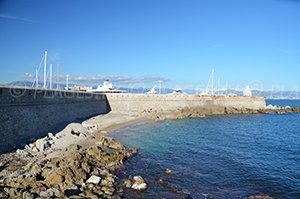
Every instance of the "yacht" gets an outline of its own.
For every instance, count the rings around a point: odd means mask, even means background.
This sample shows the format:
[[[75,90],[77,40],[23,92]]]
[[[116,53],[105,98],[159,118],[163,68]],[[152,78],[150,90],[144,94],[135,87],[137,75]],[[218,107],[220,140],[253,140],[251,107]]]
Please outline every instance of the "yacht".
[[[121,93],[124,91],[120,90],[119,90],[113,87],[112,83],[108,80],[104,81],[104,82],[102,86],[97,86],[94,90],[93,88],[91,89],[87,89],[87,91],[85,92],[98,93]]]

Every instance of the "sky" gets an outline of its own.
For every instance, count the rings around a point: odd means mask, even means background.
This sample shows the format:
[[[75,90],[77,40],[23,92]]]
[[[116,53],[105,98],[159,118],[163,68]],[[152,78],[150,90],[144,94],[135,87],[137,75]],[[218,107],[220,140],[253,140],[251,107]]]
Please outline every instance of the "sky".
[[[45,50],[48,52],[48,67],[51,62],[56,75],[56,66],[60,64],[60,74],[64,76],[69,73],[71,81],[78,81],[84,84],[102,84],[102,79],[109,78],[118,85],[143,86],[157,85],[158,80],[163,80],[163,86],[189,88],[205,87],[213,67],[215,71],[215,84],[220,81],[220,87],[243,87],[249,84],[251,88],[266,89],[291,90],[300,90],[300,1],[290,0],[151,0],[0,0],[0,83],[7,83],[17,80],[33,80],[34,72],[39,66]],[[43,72],[42,67],[39,73],[41,79]]]

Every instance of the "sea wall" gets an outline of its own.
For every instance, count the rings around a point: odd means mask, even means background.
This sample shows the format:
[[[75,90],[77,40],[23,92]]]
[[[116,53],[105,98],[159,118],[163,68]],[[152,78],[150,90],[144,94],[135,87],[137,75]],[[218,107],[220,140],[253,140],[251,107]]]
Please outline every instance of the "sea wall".
[[[196,115],[213,114],[222,114],[227,113],[233,110],[257,110],[265,108],[266,105],[264,97],[256,97],[252,96],[248,97],[244,96],[216,95],[190,95],[186,94],[176,95],[169,94],[165,95],[155,94],[121,94],[107,94],[107,97],[112,110],[112,111],[128,113],[133,113],[149,115],[156,115],[159,117],[177,117],[183,114],[191,115],[196,114]]]
[[[45,136],[48,132],[61,130],[63,128],[68,124],[72,122],[79,122],[93,116],[109,112],[110,108],[107,102],[107,97],[103,94],[91,94],[80,92],[62,91],[35,89],[31,89],[0,87],[0,153],[10,151],[17,147],[19,147],[28,142],[41,137]]]

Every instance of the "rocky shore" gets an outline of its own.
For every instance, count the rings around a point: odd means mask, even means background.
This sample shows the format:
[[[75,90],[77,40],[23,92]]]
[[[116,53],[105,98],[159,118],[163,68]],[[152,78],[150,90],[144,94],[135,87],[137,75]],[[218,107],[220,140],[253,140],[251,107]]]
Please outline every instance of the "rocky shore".
[[[117,170],[122,168],[125,161],[129,159],[137,153],[137,149],[127,149],[122,143],[115,141],[109,137],[105,137],[106,132],[104,129],[112,128],[111,125],[117,126],[134,120],[132,116],[108,114],[108,115],[97,116],[86,121],[81,124],[77,123],[70,124],[59,133],[48,133],[48,136],[37,140],[35,142],[25,146],[25,149],[19,149],[14,153],[4,154],[0,156],[0,198],[22,198],[26,199],[41,198],[122,198],[123,191],[123,187],[118,185],[118,179],[116,175]]]
[[[49,132],[47,136],[27,145],[22,150],[18,149],[15,153],[3,154],[0,157],[0,198],[22,198],[26,199],[41,198],[123,198],[123,189],[128,188],[140,191],[147,189],[147,184],[141,176],[135,176],[129,179],[117,179],[117,171],[123,168],[125,161],[131,158],[137,153],[137,149],[128,149],[122,143],[115,141],[111,138],[106,136],[107,132],[140,120],[153,119],[157,120],[194,117],[205,117],[205,115],[220,114],[280,114],[293,112],[300,113],[300,108],[268,106],[264,109],[242,109],[224,108],[214,112],[188,109],[175,111],[167,113],[152,112],[151,110],[145,111],[138,113],[111,113],[94,117],[82,123],[72,123],[58,133],[53,132]],[[168,174],[172,176],[172,172],[168,170]]]
[[[269,105],[262,109],[235,108],[228,107],[222,108],[224,107],[215,107],[212,109],[200,109],[190,108],[180,109],[169,112],[163,112],[148,110],[141,111],[139,114],[146,118],[154,119],[156,120],[173,119],[194,118],[204,117],[210,115],[217,115],[238,114],[275,114],[296,113],[300,113],[300,107],[291,107],[287,106],[285,107]]]

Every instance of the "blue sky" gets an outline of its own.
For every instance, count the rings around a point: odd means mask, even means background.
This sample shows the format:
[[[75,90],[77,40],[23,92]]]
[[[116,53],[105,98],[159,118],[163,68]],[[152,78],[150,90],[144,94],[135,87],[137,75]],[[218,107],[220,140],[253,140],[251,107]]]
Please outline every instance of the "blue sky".
[[[69,74],[74,79],[78,78],[85,79],[108,76],[119,84],[142,82],[146,86],[157,84],[157,80],[161,78],[165,81],[164,85],[171,87],[202,87],[206,86],[212,67],[216,68],[215,81],[220,78],[221,85],[227,85],[231,87],[242,87],[248,84],[265,89],[300,90],[300,2],[289,0],[152,0],[71,0],[0,0],[0,83],[6,83],[16,80],[25,79],[26,73],[32,74],[38,66],[45,50],[49,53],[49,63],[61,65],[61,74]]]

